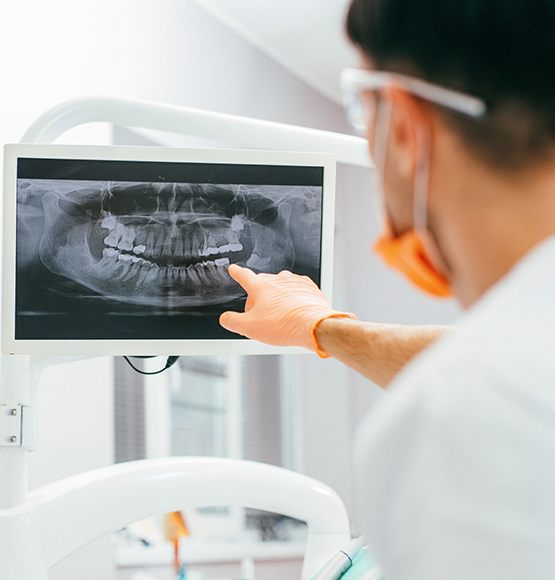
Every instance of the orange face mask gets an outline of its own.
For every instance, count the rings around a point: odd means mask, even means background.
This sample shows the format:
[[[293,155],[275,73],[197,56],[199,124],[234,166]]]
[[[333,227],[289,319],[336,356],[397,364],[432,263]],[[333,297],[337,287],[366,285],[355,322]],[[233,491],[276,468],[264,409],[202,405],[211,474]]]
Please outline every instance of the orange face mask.
[[[427,217],[428,169],[428,160],[419,165],[415,177],[414,190],[413,229],[395,237],[390,219],[386,218],[386,233],[380,237],[374,247],[377,254],[381,256],[388,265],[402,273],[406,278],[421,290],[435,297],[442,298],[452,297],[452,290],[448,279],[436,267],[428,255],[423,237],[427,235],[426,225]],[[377,166],[381,171],[382,179],[385,169],[390,111],[390,105],[383,100],[378,109],[376,128],[377,149],[375,157]],[[382,181],[382,200],[384,216],[387,214]]]
[[[418,232],[411,230],[398,237],[394,237],[390,234],[383,235],[375,244],[374,249],[384,260],[389,266],[399,271],[411,282],[420,289],[429,294],[441,298],[447,298],[453,295],[450,284],[446,277],[436,269],[427,256],[422,239]]]

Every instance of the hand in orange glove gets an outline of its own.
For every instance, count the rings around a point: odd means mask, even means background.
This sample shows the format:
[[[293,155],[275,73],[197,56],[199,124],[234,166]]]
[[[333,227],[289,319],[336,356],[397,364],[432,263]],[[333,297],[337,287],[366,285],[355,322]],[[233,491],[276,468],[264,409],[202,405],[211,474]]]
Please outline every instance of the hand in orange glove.
[[[301,346],[317,352],[322,356],[328,356],[320,350],[315,338],[314,330],[323,319],[331,317],[344,317],[355,318],[352,314],[338,312],[333,309],[317,285],[308,276],[301,276],[285,271],[275,274],[256,274],[252,270],[232,264],[229,268],[229,275],[244,288],[248,295],[244,313],[228,311],[223,313],[220,318],[220,324],[228,330],[272,345],[285,346]]]

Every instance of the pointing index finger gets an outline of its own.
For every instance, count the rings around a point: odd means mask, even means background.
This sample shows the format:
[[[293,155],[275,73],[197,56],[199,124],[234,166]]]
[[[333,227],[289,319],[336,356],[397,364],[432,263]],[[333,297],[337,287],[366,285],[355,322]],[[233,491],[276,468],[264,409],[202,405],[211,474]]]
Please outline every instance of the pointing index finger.
[[[236,264],[231,264],[228,269],[228,272],[231,278],[232,278],[244,288],[248,293],[252,287],[252,285],[257,276],[257,274],[250,269],[239,266]]]

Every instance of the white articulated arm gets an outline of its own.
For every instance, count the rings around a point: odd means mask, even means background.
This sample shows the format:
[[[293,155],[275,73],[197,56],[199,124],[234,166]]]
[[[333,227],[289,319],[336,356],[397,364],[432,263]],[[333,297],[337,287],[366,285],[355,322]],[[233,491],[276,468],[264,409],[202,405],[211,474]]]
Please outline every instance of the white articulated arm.
[[[21,139],[25,143],[52,143],[67,130],[85,123],[96,122],[106,122],[121,126],[151,129],[216,140],[249,149],[264,149],[329,153],[334,154],[338,162],[367,167],[371,165],[366,139],[349,135],[198,109],[122,98],[102,97],[84,97],[63,102],[43,114],[30,126]]]
[[[27,501],[18,508],[9,510],[9,517],[17,519],[20,508],[32,550],[36,550],[47,569],[83,545],[105,534],[119,529],[132,522],[149,516],[178,510],[185,507],[217,506],[222,505],[250,507],[290,516],[307,522],[309,535],[302,578],[309,578],[336,551],[350,540],[350,526],[345,506],[337,494],[328,487],[315,480],[278,467],[252,462],[226,459],[189,457],[139,461],[111,466],[72,477],[49,485],[29,494]],[[4,549],[9,549],[10,540],[17,542],[18,538],[13,536],[9,541],[2,533]],[[0,519],[0,532],[6,523],[6,512]]]

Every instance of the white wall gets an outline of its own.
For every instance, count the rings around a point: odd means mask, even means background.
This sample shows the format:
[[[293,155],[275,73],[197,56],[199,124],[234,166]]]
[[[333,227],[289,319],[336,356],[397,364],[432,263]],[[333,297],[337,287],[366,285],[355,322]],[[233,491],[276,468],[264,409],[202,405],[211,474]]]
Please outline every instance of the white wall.
[[[117,92],[125,96],[156,100],[267,119],[340,130],[347,129],[343,117],[331,101],[319,97],[318,93],[310,88],[214,18],[193,2],[180,0],[120,0],[117,4],[118,15],[116,28],[120,31],[119,54],[119,73],[116,77]]]
[[[219,0],[195,0],[200,4],[267,54],[305,82],[336,102],[341,103],[339,76],[342,69],[347,66],[357,66],[359,59],[357,52],[349,42],[343,24],[351,0],[281,0],[277,2],[260,2],[260,0],[233,0],[233,2],[223,2]]]
[[[0,58],[2,74],[2,90],[0,96],[0,133],[2,143],[17,141],[25,129],[41,112],[63,100],[84,94],[110,92],[112,84],[111,54],[114,36],[113,32],[112,3],[108,0],[84,0],[78,3],[67,0],[53,0],[47,3],[36,0],[17,0],[17,2],[2,2],[0,6]],[[91,137],[90,128],[87,133],[82,133],[84,139]]]

